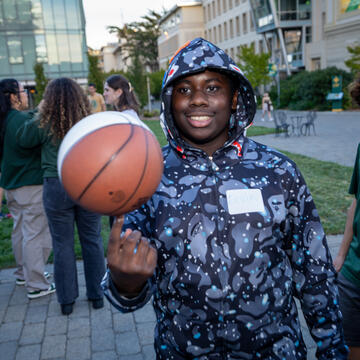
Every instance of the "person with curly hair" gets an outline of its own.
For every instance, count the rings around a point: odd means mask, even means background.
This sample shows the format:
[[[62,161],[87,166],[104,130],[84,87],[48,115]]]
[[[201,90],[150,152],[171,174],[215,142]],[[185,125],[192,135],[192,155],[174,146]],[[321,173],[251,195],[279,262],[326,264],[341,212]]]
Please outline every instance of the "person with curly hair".
[[[103,293],[100,286],[100,282],[105,272],[105,268],[103,244],[101,236],[101,215],[88,211],[71,200],[66,193],[58,177],[57,164],[57,156],[61,141],[69,130],[79,121],[90,114],[90,105],[86,95],[79,85],[70,78],[59,78],[52,81],[47,85],[39,111],[39,117],[32,121],[28,122],[18,131],[18,138],[22,146],[29,148],[41,147],[41,163],[44,173],[44,193],[43,200],[53,242],[54,258],[54,269],[55,283],[58,290],[57,297],[61,307],[62,314],[67,315],[72,313],[75,300],[79,295],[76,262],[74,247],[74,223],[77,225],[84,263],[87,297],[94,309],[103,308]]]
[[[339,300],[340,308],[343,315],[343,323],[345,340],[350,349],[349,360],[355,360],[360,359],[360,257],[360,161],[360,145],[359,143],[352,177],[349,189],[349,193],[355,196],[348,212],[343,238],[337,255],[334,261],[335,268],[338,272]],[[349,85],[350,94],[353,100],[360,106],[360,72],[353,82]]]
[[[55,292],[55,284],[50,284],[47,278],[49,274],[43,271],[51,251],[51,238],[42,200],[43,192],[43,172],[41,168],[41,157],[40,148],[26,149],[20,147],[16,140],[16,132],[25,122],[32,118],[32,114],[22,111],[28,108],[28,98],[22,84],[15,79],[2,79],[0,83],[0,145],[1,173],[0,186],[5,189],[5,194],[8,208],[13,218],[13,228],[11,236],[12,246],[16,264],[15,276],[17,285],[25,285],[27,290],[27,296],[31,299],[47,295]]]

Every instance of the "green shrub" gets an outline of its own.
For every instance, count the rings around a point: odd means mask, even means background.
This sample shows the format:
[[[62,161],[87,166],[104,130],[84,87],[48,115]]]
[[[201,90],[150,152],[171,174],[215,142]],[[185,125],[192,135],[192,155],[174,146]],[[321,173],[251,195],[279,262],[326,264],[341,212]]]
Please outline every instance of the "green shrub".
[[[160,113],[159,110],[155,109],[151,111],[145,110],[144,110],[142,115],[146,118],[159,117]]]
[[[349,95],[347,87],[352,80],[352,75],[344,70],[334,67],[330,67],[325,69],[310,72],[308,71],[302,71],[287,78],[280,81],[280,108],[287,108],[291,110],[309,110],[313,109],[318,110],[331,110],[332,106],[331,101],[327,101],[326,98],[327,94],[331,92],[331,82],[333,74],[342,76],[342,86],[344,94],[343,104],[345,109],[350,106]],[[277,99],[277,90],[275,85],[271,89],[270,93],[273,103],[276,103]]]

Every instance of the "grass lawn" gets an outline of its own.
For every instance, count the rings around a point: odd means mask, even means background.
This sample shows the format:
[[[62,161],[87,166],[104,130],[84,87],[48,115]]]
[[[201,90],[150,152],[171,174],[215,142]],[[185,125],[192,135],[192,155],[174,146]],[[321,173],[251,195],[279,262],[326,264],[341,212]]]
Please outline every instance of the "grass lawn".
[[[313,196],[323,224],[326,234],[338,234],[344,231],[347,209],[350,205],[352,198],[347,192],[352,172],[352,168],[339,165],[329,162],[325,162],[313,159],[305,156],[283,152],[290,158],[295,161],[302,173],[310,189]],[[12,219],[4,219],[0,224],[0,269],[2,268],[14,266],[14,259],[12,253],[10,236],[12,228]],[[166,139],[160,126],[159,121],[149,120],[145,123],[150,127],[157,137],[162,146],[166,144]],[[273,133],[275,129],[253,126],[247,132],[248,137]],[[109,221],[107,216],[102,217],[102,234],[105,251],[107,247],[107,242],[109,234]],[[76,238],[75,245],[75,249],[77,258],[81,258],[80,242]],[[3,205],[3,212],[7,212],[6,205]]]

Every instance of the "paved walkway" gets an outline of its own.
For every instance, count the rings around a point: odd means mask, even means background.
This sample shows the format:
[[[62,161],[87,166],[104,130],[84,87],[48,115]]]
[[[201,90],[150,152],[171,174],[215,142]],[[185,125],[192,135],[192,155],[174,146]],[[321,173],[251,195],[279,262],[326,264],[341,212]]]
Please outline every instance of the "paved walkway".
[[[153,340],[155,317],[150,303],[142,309],[130,314],[122,314],[112,308],[106,300],[104,309],[94,310],[86,299],[82,262],[79,261],[78,268],[80,295],[70,316],[62,316],[55,294],[38,299],[28,300],[24,286],[16,286],[11,269],[0,270],[0,358],[6,360],[28,360],[47,359],[86,360],[150,360],[155,359]],[[360,140],[360,113],[350,114],[343,113],[339,117],[331,113],[320,114],[316,128],[318,136],[282,138],[271,135],[259,137],[256,140],[277,148],[295,152],[325,160],[338,162],[352,167],[357,144]],[[302,319],[304,339],[308,346],[308,360],[315,359],[315,346]],[[342,236],[329,236],[328,240],[331,252],[335,256]],[[260,125],[273,126],[272,122],[259,122],[258,113],[255,122]],[[48,265],[47,271],[52,272],[52,265]],[[339,156],[340,151],[343,156]]]
[[[328,112],[319,112],[316,121],[315,119],[316,136],[295,136],[285,137],[282,133],[278,136],[272,135],[258,136],[253,139],[259,142],[278,149],[305,155],[321,160],[335,162],[342,165],[353,166],[355,159],[357,146],[360,142],[360,111],[355,111],[351,112],[342,112],[338,113]],[[269,127],[274,127],[274,122],[267,121],[261,122],[261,111],[257,111],[255,118],[254,125],[259,125]],[[302,112],[296,112],[287,111],[288,123],[291,116]],[[305,115],[306,111],[301,113]]]

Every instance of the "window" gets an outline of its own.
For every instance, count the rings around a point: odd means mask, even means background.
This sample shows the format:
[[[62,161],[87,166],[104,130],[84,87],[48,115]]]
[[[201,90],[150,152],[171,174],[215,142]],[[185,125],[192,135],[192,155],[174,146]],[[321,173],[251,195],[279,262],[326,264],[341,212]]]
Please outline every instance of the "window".
[[[212,38],[212,29],[209,29],[208,32],[208,36],[209,36],[208,40],[212,42],[213,41]]]
[[[221,7],[220,0],[217,0],[217,14],[220,15],[221,13]]]
[[[252,13],[249,13],[250,23],[250,31],[254,31],[254,25],[253,18],[251,14]]]
[[[203,13],[204,21],[206,24],[207,20],[207,16],[206,7],[203,7]]]
[[[223,12],[225,13],[227,10],[227,0],[223,0]]]
[[[306,35],[305,39],[306,43],[311,43],[312,41],[312,27],[310,26],[308,27],[306,27]]]
[[[3,0],[2,3],[3,3],[4,17],[6,20],[10,20],[11,21],[16,19],[17,18],[16,9],[16,5],[14,0]]]
[[[247,13],[243,13],[242,16],[243,30],[243,34],[247,34],[248,31],[247,26]]]
[[[230,37],[231,39],[234,38],[234,34],[233,23],[233,19],[230,19],[229,23],[229,27]]]
[[[259,48],[259,53],[263,53],[264,51],[264,45],[263,40],[259,40],[258,44]]]
[[[230,11],[233,7],[233,0],[229,0],[229,9]]]
[[[212,5],[212,10],[213,18],[217,17],[216,16],[216,13],[215,0],[213,0]]]
[[[312,59],[311,60],[311,70],[320,70],[321,68],[321,59],[319,58],[314,58]]]
[[[240,18],[238,15],[235,20],[236,20],[236,36],[240,36],[241,35],[240,26]]]
[[[228,40],[228,29],[227,22],[224,22],[224,39],[225,41]]]
[[[36,50],[35,48],[36,54],[37,59],[36,57],[37,62],[44,63],[48,62],[47,61],[47,52],[46,47],[45,36],[42,34],[37,34],[39,35],[35,35],[35,40]]]
[[[230,51],[230,56],[233,60],[234,58],[234,48],[231,48]]]
[[[218,32],[219,42],[221,43],[223,41],[222,38],[222,28],[221,24],[219,25],[218,26]]]
[[[211,19],[211,6],[212,5],[208,4],[207,9],[207,13],[208,17],[207,15],[207,21],[210,21]]]
[[[14,36],[9,36],[7,42],[9,54],[9,63],[12,64],[20,64],[24,62],[24,60],[22,52],[22,42],[20,37]]]
[[[216,27],[213,28],[214,43],[217,43],[217,36]]]
[[[240,2],[239,0],[235,0],[235,6],[238,6]]]
[[[204,38],[208,40],[209,40],[207,36],[208,32],[207,34],[207,30],[205,30],[204,33]]]

